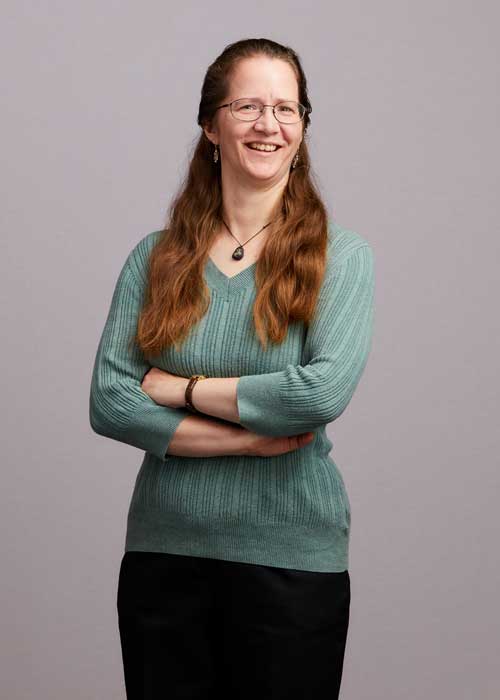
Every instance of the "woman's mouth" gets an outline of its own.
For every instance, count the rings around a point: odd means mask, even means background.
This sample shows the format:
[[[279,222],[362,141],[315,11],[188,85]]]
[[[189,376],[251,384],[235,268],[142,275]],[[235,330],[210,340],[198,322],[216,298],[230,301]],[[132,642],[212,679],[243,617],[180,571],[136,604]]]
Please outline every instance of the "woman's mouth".
[[[282,147],[276,146],[273,148],[263,146],[257,147],[252,147],[252,143],[245,143],[245,145],[248,149],[254,153],[267,156],[271,155],[276,152]]]

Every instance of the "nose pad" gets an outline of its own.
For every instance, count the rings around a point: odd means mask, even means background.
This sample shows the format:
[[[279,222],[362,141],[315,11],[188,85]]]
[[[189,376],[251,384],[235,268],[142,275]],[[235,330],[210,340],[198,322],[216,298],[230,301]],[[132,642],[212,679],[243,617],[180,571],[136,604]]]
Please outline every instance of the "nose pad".
[[[265,106],[261,114],[255,123],[259,123],[264,124],[267,130],[277,131],[280,127],[279,121],[275,118],[273,110],[271,106]]]

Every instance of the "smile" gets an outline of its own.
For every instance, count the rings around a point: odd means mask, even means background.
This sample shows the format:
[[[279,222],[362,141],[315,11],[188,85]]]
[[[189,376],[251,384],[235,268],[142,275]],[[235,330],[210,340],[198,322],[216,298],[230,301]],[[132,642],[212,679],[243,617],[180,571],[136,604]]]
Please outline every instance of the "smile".
[[[274,153],[279,150],[280,146],[275,146],[274,148],[264,147],[263,146],[259,147],[253,147],[248,143],[246,143],[245,146],[254,153],[256,153],[262,155],[270,155]]]

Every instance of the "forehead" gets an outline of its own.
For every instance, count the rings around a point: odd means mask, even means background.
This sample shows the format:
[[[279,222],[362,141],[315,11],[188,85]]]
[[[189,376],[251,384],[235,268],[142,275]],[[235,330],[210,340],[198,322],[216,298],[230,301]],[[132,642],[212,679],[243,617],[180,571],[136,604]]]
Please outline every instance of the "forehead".
[[[272,59],[268,57],[260,56],[239,61],[230,78],[230,92],[229,99],[236,99],[240,97],[251,97],[260,98],[266,101],[270,100],[273,102],[283,100],[299,100],[298,85],[294,70],[289,63],[281,59]]]

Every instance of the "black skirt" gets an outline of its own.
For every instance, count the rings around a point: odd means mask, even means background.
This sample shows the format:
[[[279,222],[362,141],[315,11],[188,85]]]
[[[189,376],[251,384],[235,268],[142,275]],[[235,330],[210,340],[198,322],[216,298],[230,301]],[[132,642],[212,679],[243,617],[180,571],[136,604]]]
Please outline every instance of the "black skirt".
[[[349,572],[314,572],[167,553],[128,551],[122,557],[118,583],[117,606],[127,700],[227,698],[233,700],[282,700],[336,699],[339,695],[349,619],[350,595]]]

